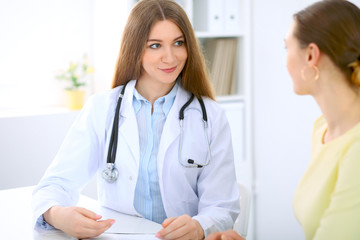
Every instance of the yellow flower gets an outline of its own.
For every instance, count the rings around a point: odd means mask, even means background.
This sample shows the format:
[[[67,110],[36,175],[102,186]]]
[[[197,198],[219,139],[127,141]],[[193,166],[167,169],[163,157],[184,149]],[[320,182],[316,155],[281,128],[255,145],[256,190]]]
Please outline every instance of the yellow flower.
[[[61,70],[56,73],[56,78],[60,80],[64,80],[66,81],[68,86],[67,85],[66,89],[78,89],[79,87],[86,86],[86,76],[91,74],[94,72],[94,68],[90,66],[89,65],[89,61],[86,55],[84,55],[83,63],[75,62],[70,62],[67,69],[65,70]]]
[[[92,74],[94,72],[94,68],[92,67],[88,67],[87,69],[87,73],[90,74]]]

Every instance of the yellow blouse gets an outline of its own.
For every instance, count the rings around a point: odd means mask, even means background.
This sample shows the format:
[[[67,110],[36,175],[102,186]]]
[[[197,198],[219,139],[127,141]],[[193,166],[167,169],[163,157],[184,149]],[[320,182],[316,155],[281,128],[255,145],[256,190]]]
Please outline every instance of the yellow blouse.
[[[322,140],[327,128],[326,120],[321,116],[315,123],[313,133],[311,145],[311,158],[310,163],[306,171],[299,184],[294,197],[294,210],[296,218],[302,226],[307,240],[339,240],[360,239],[360,123],[341,136],[323,145]]]

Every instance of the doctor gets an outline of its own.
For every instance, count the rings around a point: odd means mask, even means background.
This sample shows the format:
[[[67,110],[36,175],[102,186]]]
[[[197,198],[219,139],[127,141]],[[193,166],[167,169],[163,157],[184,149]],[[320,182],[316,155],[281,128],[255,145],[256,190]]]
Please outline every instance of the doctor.
[[[164,228],[155,235],[162,239],[201,239],[215,231],[222,231],[232,227],[239,212],[239,194],[237,188],[234,166],[230,129],[224,112],[215,101],[203,58],[190,23],[183,9],[172,0],[142,0],[132,9],[124,31],[112,86],[112,90],[91,97],[72,126],[60,150],[33,193],[34,225],[47,229],[57,228],[77,238],[87,238],[100,235],[114,223],[113,219],[100,220],[101,216],[86,209],[75,207],[80,191],[95,173],[98,177],[99,201],[104,206],[124,213],[141,216],[162,224]],[[179,117],[183,111],[183,121]]]

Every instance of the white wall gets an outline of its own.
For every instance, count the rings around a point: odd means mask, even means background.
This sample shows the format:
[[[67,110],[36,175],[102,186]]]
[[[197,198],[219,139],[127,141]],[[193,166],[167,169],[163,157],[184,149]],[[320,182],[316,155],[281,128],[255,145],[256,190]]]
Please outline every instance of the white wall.
[[[0,139],[0,189],[32,185],[37,184],[46,169],[54,157],[68,129],[75,118],[77,112],[62,111],[55,113],[46,107],[53,106],[61,106],[65,103],[61,83],[55,79],[55,74],[58,69],[67,68],[70,61],[80,61],[84,53],[88,54],[95,68],[94,83],[90,86],[89,93],[109,89],[120,44],[121,33],[129,11],[128,4],[129,0],[109,0],[105,1],[97,0],[38,0],[34,1],[22,0],[9,1],[5,0],[0,0]],[[82,192],[96,199],[96,190],[95,179]]]
[[[66,134],[78,114],[78,111],[67,111],[66,109],[55,112],[46,111],[38,113],[34,115],[18,116],[0,116],[0,190],[4,189],[27,186],[36,185],[39,181],[57,153]],[[97,198],[96,187],[96,181],[94,177],[85,188],[82,193],[93,198]]]
[[[77,112],[66,112],[36,115],[5,117],[0,117],[0,161],[1,165],[0,172],[0,189],[34,185],[38,183],[44,172],[55,156],[69,128],[77,115]]]
[[[86,52],[92,60],[92,26],[93,0],[23,0],[0,0],[0,109],[9,108],[18,108],[40,106],[61,105],[63,100],[62,89],[62,83],[55,79],[56,70],[66,69],[71,61],[80,61]]]
[[[94,74],[95,80],[94,91],[101,91],[110,87],[120,46],[121,35],[128,15],[129,10],[130,0],[109,0],[105,1],[101,0],[94,0],[93,37],[93,51],[95,70]]]
[[[310,157],[310,140],[313,122],[316,118],[320,114],[314,101],[309,96],[301,97],[294,94],[292,88],[292,81],[286,70],[286,51],[284,45],[284,39],[291,22],[293,14],[307,4],[303,1],[293,0],[278,0],[272,1],[254,0],[253,23],[253,37],[254,43],[253,47],[254,113],[254,152],[256,188],[255,199],[256,239],[299,240],[304,238],[303,231],[294,216],[292,206],[292,198],[298,182],[305,169]]]

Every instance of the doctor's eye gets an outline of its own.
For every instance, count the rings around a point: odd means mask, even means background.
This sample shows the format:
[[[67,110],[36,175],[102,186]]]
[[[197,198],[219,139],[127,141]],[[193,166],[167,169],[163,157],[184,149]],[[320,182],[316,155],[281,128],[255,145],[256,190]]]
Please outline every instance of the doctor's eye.
[[[156,44],[151,44],[149,47],[149,48],[154,49],[156,49],[160,47],[160,44],[158,43],[154,43]]]
[[[182,40],[178,41],[176,41],[174,45],[177,46],[183,46],[184,45],[184,41]]]

